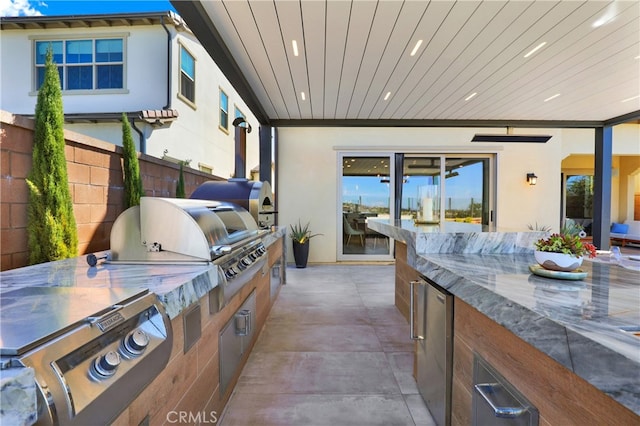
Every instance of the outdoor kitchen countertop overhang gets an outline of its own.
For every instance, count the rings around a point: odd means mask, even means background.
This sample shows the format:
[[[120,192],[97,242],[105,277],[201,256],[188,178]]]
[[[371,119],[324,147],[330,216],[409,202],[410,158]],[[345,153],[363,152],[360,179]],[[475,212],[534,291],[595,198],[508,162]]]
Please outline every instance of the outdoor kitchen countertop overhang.
[[[146,264],[100,263],[94,267],[89,266],[85,256],[40,264],[0,272],[0,298],[5,294],[20,288],[29,287],[65,287],[79,289],[104,288],[127,289],[146,289],[155,294],[163,305],[170,319],[173,319],[219,284],[222,274],[218,266],[210,262],[199,264],[178,265],[174,264]],[[32,424],[37,418],[35,411],[36,390],[32,368],[10,368],[1,371],[2,399],[9,399],[8,392],[19,393],[21,397],[12,399],[14,405],[0,417],[0,422],[5,421],[18,424]],[[285,235],[287,227],[277,227],[275,230],[262,236],[262,243],[267,248]],[[11,327],[10,318],[3,318],[3,327]],[[52,305],[53,301],[42,305]]]
[[[406,244],[408,264],[420,273],[551,358],[640,416],[640,338],[622,330],[640,327],[640,272],[603,261],[584,261],[581,268],[589,274],[583,281],[566,281],[537,276],[530,273],[529,266],[535,264],[531,240],[537,238],[536,233],[494,233],[434,232],[409,224],[375,220],[368,223],[372,229]]]
[[[110,288],[134,288],[147,289],[156,295],[162,303],[170,319],[174,319],[186,308],[197,302],[211,290],[217,286],[222,278],[220,268],[211,262],[186,264],[155,264],[149,263],[139,264],[113,263],[103,262],[94,267],[88,266],[85,256],[24,267],[0,272],[0,295],[18,288],[38,286],[43,287]],[[279,227],[276,230],[263,236],[262,241],[266,249],[286,233],[286,227]]]

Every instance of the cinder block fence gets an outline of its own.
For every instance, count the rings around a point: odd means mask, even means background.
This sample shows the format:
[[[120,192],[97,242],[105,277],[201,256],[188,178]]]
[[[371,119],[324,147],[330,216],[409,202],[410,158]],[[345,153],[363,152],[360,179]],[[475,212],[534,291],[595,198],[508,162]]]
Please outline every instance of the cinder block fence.
[[[65,151],[70,189],[73,199],[79,242],[79,255],[108,249],[111,227],[116,218],[123,210],[123,175],[121,147],[74,132],[65,131]],[[30,119],[0,110],[0,173],[1,177],[0,198],[1,211],[0,270],[12,269],[28,265],[27,229],[27,214],[28,192],[26,180],[32,165],[32,156],[34,121]],[[145,196],[175,197],[176,186],[179,175],[179,165],[139,153],[140,168]],[[185,191],[188,196],[202,183],[208,180],[222,180],[217,177],[186,167],[184,171]]]

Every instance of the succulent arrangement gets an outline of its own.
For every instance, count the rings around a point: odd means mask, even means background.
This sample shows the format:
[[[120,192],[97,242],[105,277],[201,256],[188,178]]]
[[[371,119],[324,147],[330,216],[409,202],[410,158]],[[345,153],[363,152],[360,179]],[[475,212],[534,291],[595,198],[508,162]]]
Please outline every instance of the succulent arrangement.
[[[587,255],[590,259],[596,256],[596,247],[592,244],[587,242],[583,242],[578,235],[570,233],[563,233],[562,231],[559,233],[552,233],[549,237],[540,239],[534,243],[536,250],[546,252],[562,253],[571,255],[577,258]]]

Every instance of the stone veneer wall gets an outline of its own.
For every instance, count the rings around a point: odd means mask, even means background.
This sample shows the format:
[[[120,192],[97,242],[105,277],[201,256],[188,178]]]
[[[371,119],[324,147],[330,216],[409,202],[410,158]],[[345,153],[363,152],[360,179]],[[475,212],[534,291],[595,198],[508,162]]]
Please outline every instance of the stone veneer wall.
[[[111,225],[123,210],[123,190],[122,151],[121,147],[74,132],[65,131],[67,168],[78,231],[80,255],[109,249]],[[0,110],[0,178],[1,182],[0,197],[1,238],[0,243],[0,271],[28,265],[27,220],[28,190],[26,180],[32,165],[33,134],[35,121]],[[174,197],[179,173],[179,165],[139,153],[140,168],[145,196]],[[220,178],[189,168],[184,168],[185,190],[187,197],[202,183],[208,180],[220,180]]]

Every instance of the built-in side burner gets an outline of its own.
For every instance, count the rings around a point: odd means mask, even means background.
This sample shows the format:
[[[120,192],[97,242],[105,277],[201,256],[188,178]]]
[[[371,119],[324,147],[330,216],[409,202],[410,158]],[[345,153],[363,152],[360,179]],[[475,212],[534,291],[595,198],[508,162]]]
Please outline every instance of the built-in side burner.
[[[3,368],[23,366],[34,368],[38,393],[38,425],[74,425],[107,424],[114,420],[164,368],[169,360],[172,344],[171,323],[156,295],[143,289],[54,287],[26,287],[2,292],[1,305],[0,337]]]

